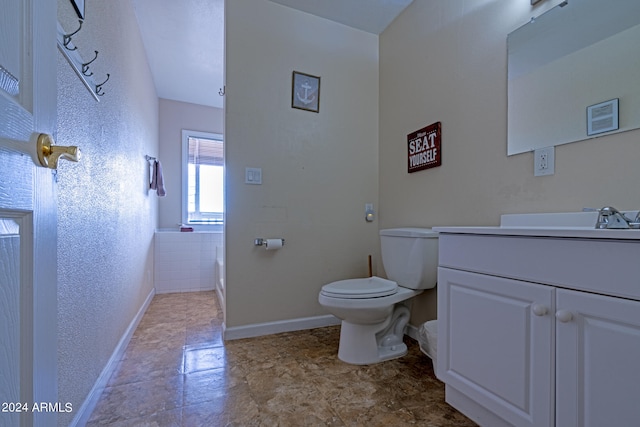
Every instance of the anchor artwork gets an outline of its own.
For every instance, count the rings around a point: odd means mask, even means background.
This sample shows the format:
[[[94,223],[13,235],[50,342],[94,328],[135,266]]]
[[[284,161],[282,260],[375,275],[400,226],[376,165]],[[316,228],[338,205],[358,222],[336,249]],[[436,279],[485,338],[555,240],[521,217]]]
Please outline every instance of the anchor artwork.
[[[293,71],[292,84],[292,108],[295,108],[319,113],[320,88],[320,77],[315,76],[295,71]]]

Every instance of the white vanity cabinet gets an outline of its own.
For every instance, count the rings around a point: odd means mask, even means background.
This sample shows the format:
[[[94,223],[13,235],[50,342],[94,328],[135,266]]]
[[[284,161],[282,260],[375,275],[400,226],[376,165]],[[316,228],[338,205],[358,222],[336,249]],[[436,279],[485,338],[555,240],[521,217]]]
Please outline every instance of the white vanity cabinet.
[[[640,302],[574,291],[558,289],[556,295],[556,426],[640,426]]]
[[[535,237],[522,230],[505,230],[498,227],[441,227],[439,241],[438,300],[438,358],[437,375],[446,385],[446,401],[482,426],[545,426],[570,427],[631,426],[640,425],[640,231],[624,231],[620,239],[592,237],[592,230],[580,235],[539,232]]]

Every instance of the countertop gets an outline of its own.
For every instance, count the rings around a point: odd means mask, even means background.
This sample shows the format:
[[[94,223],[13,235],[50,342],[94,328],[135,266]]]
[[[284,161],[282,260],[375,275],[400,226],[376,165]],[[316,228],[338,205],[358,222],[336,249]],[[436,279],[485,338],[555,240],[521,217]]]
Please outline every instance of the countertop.
[[[505,214],[501,216],[500,226],[447,226],[433,227],[433,230],[442,233],[489,235],[532,237],[573,238],[592,239],[640,240],[640,229],[596,229],[595,225],[598,217],[598,212],[564,212],[562,213]],[[630,218],[634,218],[638,211],[623,211]]]

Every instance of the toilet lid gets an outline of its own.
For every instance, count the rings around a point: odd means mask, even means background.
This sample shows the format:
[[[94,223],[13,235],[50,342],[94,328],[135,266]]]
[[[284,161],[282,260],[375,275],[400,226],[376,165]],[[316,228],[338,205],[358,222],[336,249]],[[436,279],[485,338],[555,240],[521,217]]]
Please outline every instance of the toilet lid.
[[[333,282],[323,286],[321,292],[323,295],[336,298],[371,298],[388,296],[396,293],[398,286],[395,282],[374,276],[374,277],[358,279],[351,279]]]

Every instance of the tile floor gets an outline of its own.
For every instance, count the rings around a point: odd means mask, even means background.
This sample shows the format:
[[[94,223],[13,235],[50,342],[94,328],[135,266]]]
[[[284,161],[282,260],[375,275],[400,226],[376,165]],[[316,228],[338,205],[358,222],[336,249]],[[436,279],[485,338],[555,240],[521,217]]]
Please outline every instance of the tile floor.
[[[370,366],[354,366],[337,360],[339,326],[225,342],[221,338],[222,315],[213,291],[156,295],[140,323],[88,422],[87,426],[292,426],[296,427],[319,426],[404,426],[471,427],[476,425],[444,402],[444,385],[434,377],[431,361],[421,353],[416,343],[408,338],[409,354],[402,358]]]

